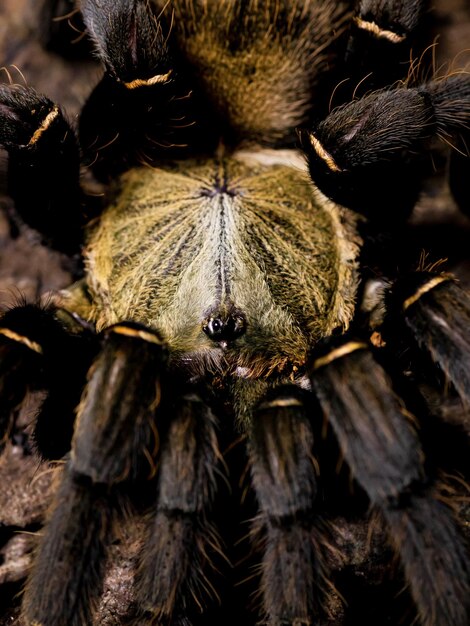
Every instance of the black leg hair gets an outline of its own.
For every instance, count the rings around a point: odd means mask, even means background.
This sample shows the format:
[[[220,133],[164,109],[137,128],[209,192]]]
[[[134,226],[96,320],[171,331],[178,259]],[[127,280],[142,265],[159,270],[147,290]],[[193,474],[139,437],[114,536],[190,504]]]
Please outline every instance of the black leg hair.
[[[0,435],[3,442],[7,439],[13,425],[15,412],[20,406],[29,389],[40,388],[42,385],[41,376],[43,361],[42,348],[39,344],[23,334],[23,330],[19,332],[15,330],[16,324],[10,324],[8,319],[3,318],[0,331]]]
[[[412,0],[404,2],[403,0],[357,0],[355,23],[357,30],[366,33],[372,38],[383,39],[393,44],[399,44],[408,37],[418,26],[428,3],[427,0]]]
[[[419,193],[423,169],[430,140],[436,137],[446,140],[465,135],[470,119],[470,77],[462,73],[440,80],[432,81],[416,88],[398,88],[378,91],[336,109],[310,132],[301,132],[302,145],[307,154],[312,179],[327,196],[379,222],[393,223],[411,212]]]
[[[60,311],[53,306],[27,304],[14,307],[5,313],[0,320],[0,424],[2,436],[10,430],[16,409],[20,406],[28,390],[46,390],[47,397],[36,419],[34,435],[38,451],[45,459],[60,459],[70,447],[74,418],[74,409],[78,403],[85,380],[86,372],[93,357],[95,346],[94,335],[72,321],[68,326],[60,318]]]
[[[321,519],[314,519],[313,509],[317,490],[316,467],[313,451],[313,434],[302,399],[297,389],[291,387],[277,389],[260,404],[254,415],[251,435],[250,458],[254,487],[260,507],[260,519],[265,535],[265,549],[262,564],[262,577],[263,607],[268,623],[272,626],[302,626],[311,624],[323,614],[322,597],[327,578],[324,555],[328,541],[321,527]]]
[[[391,536],[399,553],[423,626],[465,626],[470,622],[470,576],[464,544],[450,509],[433,494],[432,486],[428,485],[424,474],[422,452],[404,407],[393,392],[389,379],[383,370],[374,360],[365,343],[342,337],[328,346],[315,360],[311,377],[314,390],[337,438],[345,458],[355,478],[366,492],[372,504],[380,510],[389,527]]]
[[[347,51],[348,64],[355,73],[359,79],[372,71],[372,80],[367,81],[368,88],[372,85],[376,87],[383,86],[390,84],[395,80],[404,78],[405,64],[410,61],[410,48],[416,41],[416,35],[428,4],[427,0],[413,0],[406,2],[402,0],[358,0],[356,11],[353,21]]]
[[[216,531],[210,527],[207,517],[216,488],[216,475],[220,470],[220,454],[217,441],[215,419],[211,411],[196,393],[187,393],[171,411],[168,429],[162,448],[159,466],[156,511],[149,525],[148,534],[142,553],[136,589],[137,602],[150,624],[172,624],[188,618],[189,625],[191,614],[203,612],[208,600],[217,598],[217,594],[210,580],[210,566],[212,558],[221,551]]]
[[[105,76],[91,95],[82,112],[80,120],[80,140],[87,160],[98,177],[104,178],[137,163],[148,163],[160,158],[184,156],[193,150],[211,151],[215,145],[215,137],[211,138],[208,125],[202,124],[202,109],[193,88],[169,51],[166,38],[160,24],[151,9],[150,3],[143,0],[106,0],[99,3],[95,0],[86,0],[82,5],[83,17],[106,70]]]
[[[79,405],[71,455],[37,554],[24,596],[23,613],[28,624],[38,623],[44,626],[82,626],[90,621],[90,616],[100,588],[103,555],[105,551],[115,488],[124,481],[137,475],[140,470],[148,472],[153,467],[156,444],[154,417],[160,398],[160,375],[165,358],[163,344],[156,334],[138,325],[122,323],[109,328],[104,332],[103,347],[90,370],[88,383]],[[50,583],[44,587],[44,580]]]
[[[467,407],[470,403],[470,296],[458,283],[454,277],[448,274],[438,274],[427,272],[417,272],[397,281],[386,296],[386,307],[389,312],[389,318],[384,327],[384,335],[394,334],[405,325],[408,337],[410,333],[421,349],[429,354],[436,365],[440,367],[452,384]]]
[[[48,519],[41,537],[32,572],[28,579],[23,598],[22,615],[26,626],[81,626],[92,623],[92,616],[97,607],[102,586],[104,571],[103,565],[106,545],[109,540],[113,518],[113,510],[110,502],[112,493],[102,485],[95,485],[85,477],[73,471],[72,466],[65,466],[54,501],[54,508]]]
[[[134,323],[122,323],[109,327],[104,333],[104,345],[89,373],[89,379],[78,409],[72,451],[72,464],[75,471],[88,477],[95,483],[111,484],[137,477],[141,469],[149,468],[150,459],[146,460],[145,451],[154,449],[154,415],[160,400],[160,377],[166,358],[165,346],[156,333]]]
[[[0,85],[0,143],[9,153],[8,175],[9,191],[15,202],[16,209],[24,221],[39,231],[52,246],[69,254],[77,253],[81,245],[83,220],[81,212],[81,192],[79,182],[79,152],[75,135],[58,106],[32,89],[20,86]]]

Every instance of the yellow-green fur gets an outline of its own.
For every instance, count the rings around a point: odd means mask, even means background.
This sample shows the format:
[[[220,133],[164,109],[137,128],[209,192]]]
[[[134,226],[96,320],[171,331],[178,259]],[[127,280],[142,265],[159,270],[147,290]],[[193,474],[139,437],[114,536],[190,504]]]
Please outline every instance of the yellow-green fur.
[[[346,327],[352,317],[357,280],[355,275],[358,244],[352,216],[329,201],[313,187],[294,152],[265,151],[240,153],[224,158],[185,162],[159,169],[145,168],[130,170],[119,182],[114,201],[91,230],[85,255],[93,306],[89,316],[99,329],[123,320],[137,321],[159,331],[169,345],[173,361],[201,374],[208,371],[247,377],[257,377],[281,372],[289,376],[304,364],[309,347],[337,327]],[[246,316],[247,332],[225,348],[203,333],[203,322],[212,310],[240,310]]]

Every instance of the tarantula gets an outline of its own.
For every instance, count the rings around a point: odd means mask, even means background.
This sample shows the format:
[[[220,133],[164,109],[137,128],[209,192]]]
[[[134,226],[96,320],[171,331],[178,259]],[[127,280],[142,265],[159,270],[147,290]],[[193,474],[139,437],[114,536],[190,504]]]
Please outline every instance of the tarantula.
[[[430,396],[460,397],[464,408],[470,400],[470,299],[451,275],[430,271],[403,272],[392,252],[419,193],[431,141],[440,136],[464,147],[470,116],[470,79],[463,73],[414,85],[383,86],[393,81],[422,21],[426,3],[371,0],[352,3],[323,0],[173,0],[170,7],[138,0],[81,0],[82,16],[106,73],[82,109],[77,136],[57,105],[28,87],[0,85],[0,142],[9,152],[9,188],[19,214],[54,247],[70,255],[83,251],[85,277],[47,305],[21,304],[4,313],[0,324],[1,429],[8,434],[13,413],[30,389],[46,389],[47,396],[35,422],[35,443],[43,458],[66,461],[23,598],[23,621],[31,626],[77,626],[90,623],[100,590],[104,558],[116,516],[130,501],[147,512],[147,532],[135,581],[136,624],[263,623],[279,626],[335,623],[327,598],[334,583],[335,513],[344,511],[344,500],[357,511],[371,507],[387,526],[423,626],[466,626],[470,618],[470,559],[456,516],[438,491],[438,459],[428,454],[426,423],[433,421]],[[247,594],[232,592],[236,577],[227,563],[244,513],[258,508],[252,533],[258,556],[259,607],[248,608]],[[381,65],[384,72],[372,74],[374,91],[329,110],[330,86],[346,75],[359,77]],[[239,507],[237,486],[244,469],[244,455],[230,467],[234,496],[224,495],[229,444],[236,436],[245,439],[251,489]],[[79,186],[81,161],[109,187],[99,211]],[[457,151],[451,160],[451,182],[461,205],[466,209],[465,158]],[[221,609],[213,609],[217,592],[223,601]],[[337,469],[340,456],[348,469]]]

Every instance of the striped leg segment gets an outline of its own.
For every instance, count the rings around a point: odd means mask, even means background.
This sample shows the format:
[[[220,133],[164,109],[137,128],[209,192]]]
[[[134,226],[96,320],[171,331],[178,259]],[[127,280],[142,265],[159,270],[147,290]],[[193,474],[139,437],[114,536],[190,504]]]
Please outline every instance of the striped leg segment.
[[[470,294],[460,287],[454,276],[446,274],[434,274],[426,272],[418,272],[396,282],[389,296],[388,306],[392,314],[391,323],[406,327],[407,334],[411,334],[421,349],[429,354],[436,365],[442,369],[446,376],[452,383],[460,397],[466,405],[470,404]]]
[[[96,608],[102,586],[103,570],[103,561],[107,540],[111,533],[112,511],[110,504],[110,493],[102,486],[96,487],[70,467],[65,467],[59,488],[55,496],[54,509],[46,524],[36,557],[33,570],[28,580],[23,599],[23,621],[29,626],[81,626],[91,623],[93,613]]]
[[[202,147],[208,151],[215,146],[215,138],[210,139],[210,129],[214,126],[202,122],[202,109],[198,103],[195,90],[170,53],[167,43],[168,38],[149,3],[142,0],[87,0],[82,3],[83,17],[106,71],[103,79],[92,93],[82,112],[80,123],[80,140],[86,157],[97,176],[104,179],[137,163],[150,162],[159,158],[173,158]]]
[[[136,476],[140,469],[148,474],[156,453],[155,424],[154,420],[160,397],[160,376],[165,359],[164,345],[155,333],[135,324],[119,324],[109,328],[104,332],[102,349],[90,369],[88,383],[79,406],[70,460],[65,469],[50,517],[44,529],[44,533],[24,597],[23,613],[26,624],[46,626],[81,626],[90,621],[95,601],[101,588],[102,558],[108,541],[113,507],[113,497],[121,483]]]
[[[427,4],[427,0],[413,0],[406,2],[399,0],[356,0],[356,13],[353,20],[347,51],[347,60],[352,72],[359,81],[367,76],[367,87],[370,89],[392,84],[396,80],[403,80],[406,76],[406,67],[410,60],[411,49],[414,56],[419,56],[419,47],[418,36]],[[358,81],[353,82],[354,87]]]
[[[366,215],[377,223],[393,224],[410,213],[420,192],[422,176],[428,166],[430,141],[437,137],[452,142],[467,137],[470,114],[470,79],[466,73],[457,73],[447,78],[428,82],[418,87],[382,89],[335,109],[321,122],[309,131],[302,134],[302,143],[308,158],[312,179],[324,193],[335,201]],[[466,186],[466,179],[460,182]]]
[[[332,427],[347,462],[355,478],[366,492],[372,504],[382,512],[402,562],[423,626],[463,626],[468,623],[470,615],[470,577],[464,545],[450,509],[436,497],[424,474],[422,452],[416,435],[408,419],[406,410],[393,391],[386,373],[374,360],[366,344],[344,338],[315,359],[311,377],[313,388]]]
[[[397,44],[405,40],[417,27],[425,9],[426,4],[425,0],[412,0],[405,3],[399,0],[357,0],[357,12],[355,20],[356,28],[366,33],[369,33],[371,37],[388,40],[392,43]]]
[[[85,381],[86,372],[96,349],[94,334],[77,324],[66,327],[59,317],[59,311],[53,306],[46,307],[30,304],[12,308],[4,314],[0,320],[0,432],[2,437],[6,436],[12,427],[15,413],[29,390],[44,390],[48,394],[35,420],[34,437],[38,451],[44,458],[59,459],[70,449],[75,410]]]
[[[0,144],[9,152],[8,177],[9,191],[15,202],[16,209],[26,223],[38,230],[52,246],[69,254],[78,253],[81,242],[83,221],[81,211],[82,196],[79,183],[79,149],[74,133],[58,106],[32,89],[20,86],[0,85]]]
[[[189,624],[191,614],[203,612],[209,598],[218,597],[210,579],[212,555],[220,551],[217,536],[207,520],[216,486],[216,475],[220,459],[217,441],[215,419],[211,411],[196,394],[187,394],[179,401],[168,416],[169,425],[162,447],[159,467],[156,512],[150,522],[147,539],[142,551],[140,570],[137,586],[137,601],[146,623],[161,624]]]
[[[316,466],[313,454],[313,435],[306,411],[297,389],[289,387],[279,389],[260,404],[253,417],[250,451],[253,483],[260,509],[260,519],[265,537],[265,549],[261,567],[263,600],[263,609],[268,623],[273,626],[305,625],[314,623],[322,613],[322,588],[325,584],[326,574],[322,556],[326,541],[321,532],[320,520],[314,520],[313,509],[317,491]]]
[[[27,324],[23,324],[21,319],[25,312],[23,306],[7,313],[1,318],[0,335],[0,434],[2,439],[7,438],[13,425],[15,411],[19,408],[29,389],[37,388],[44,385],[42,373],[44,360],[43,353],[43,346],[39,342],[36,333],[31,334]],[[35,309],[27,312],[25,318],[30,313],[34,316],[41,309]]]

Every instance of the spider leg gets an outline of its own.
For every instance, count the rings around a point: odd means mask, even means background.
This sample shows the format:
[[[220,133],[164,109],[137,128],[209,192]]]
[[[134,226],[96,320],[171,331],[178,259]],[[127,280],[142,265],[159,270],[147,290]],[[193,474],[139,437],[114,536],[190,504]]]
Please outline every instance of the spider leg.
[[[2,84],[0,88],[0,143],[9,153],[8,174],[9,193],[13,197],[17,211],[28,224],[42,233],[47,241],[56,248],[69,254],[78,252],[81,240],[83,222],[81,212],[81,192],[79,182],[79,152],[75,135],[58,106],[32,89],[17,85],[13,87]]]
[[[423,21],[423,16],[428,4],[427,0],[413,0],[407,3],[400,0],[357,0],[355,14],[352,22],[346,57],[348,68],[360,80],[370,73],[372,77],[367,80],[367,88],[384,86],[393,82],[398,79],[403,79],[404,64],[410,64],[410,46],[416,43],[418,32]]]
[[[74,410],[79,400],[87,369],[94,353],[94,337],[83,329],[65,325],[59,317],[59,310],[51,305],[46,307],[30,304],[13,307],[0,318],[0,431],[2,435],[11,429],[14,413],[22,402],[28,390],[46,390],[47,396],[35,420],[34,437],[38,451],[45,459],[60,459],[70,447],[74,418]]]
[[[41,538],[33,569],[26,585],[23,598],[23,621],[29,626],[66,626],[81,626],[92,623],[91,617],[100,593],[103,575],[103,563],[107,541],[112,529],[113,511],[110,503],[113,491],[102,485],[94,485],[68,465],[64,470],[54,500],[54,507]]]
[[[426,478],[423,467],[423,454],[404,407],[392,389],[390,381],[382,368],[374,360],[365,343],[344,338],[329,345],[315,360],[311,377],[313,388],[332,427],[351,471],[368,496],[372,504],[382,512],[400,556],[423,626],[463,626],[468,623],[470,612],[470,574],[463,542],[450,509],[436,496]]]
[[[202,111],[188,79],[170,51],[161,25],[153,13],[149,2],[138,0],[106,0],[99,3],[95,0],[86,0],[82,5],[83,18],[96,47],[97,52],[105,67],[105,75],[92,93],[82,112],[80,120],[80,139],[86,157],[96,175],[103,179],[136,163],[152,163],[155,159],[187,155],[189,149],[204,145],[206,151],[214,147],[209,138],[207,127],[201,125]]]
[[[356,7],[355,28],[372,38],[388,40],[391,44],[399,44],[405,39],[417,28],[427,4],[426,0],[413,0],[406,2],[398,0],[356,0]]]
[[[378,222],[393,223],[409,215],[418,197],[430,141],[436,137],[451,141],[455,138],[465,137],[470,116],[470,79],[462,72],[440,80],[431,81],[415,88],[398,88],[380,90],[335,109],[310,132],[301,132],[303,147],[307,154],[312,179],[328,197],[357,211]]]
[[[220,456],[217,440],[215,419],[211,411],[196,393],[187,393],[171,411],[170,422],[162,447],[158,473],[158,486],[155,513],[148,527],[148,534],[142,553],[136,589],[137,602],[147,623],[156,624],[179,623],[178,619],[190,619],[191,611],[203,612],[206,598],[217,594],[207,574],[206,567],[211,561],[211,553],[221,553],[217,536],[206,519],[216,487],[216,474]]]
[[[112,519],[112,505],[119,486],[148,466],[151,453],[146,450],[154,450],[154,414],[160,398],[160,374],[164,360],[164,346],[156,334],[138,325],[122,323],[111,327],[104,332],[102,348],[90,370],[88,383],[79,405],[70,459],[67,465],[39,546],[33,569],[24,594],[23,613],[27,623],[45,626],[80,626],[91,621],[91,615],[101,587],[102,561]]]
[[[390,311],[389,330],[385,327],[385,334],[392,332],[392,325],[396,322],[399,329],[405,327],[407,333],[412,335],[420,347],[430,355],[434,363],[439,366],[452,383],[467,407],[470,402],[470,295],[458,285],[457,281],[452,275],[427,272],[417,272],[397,281],[387,296],[387,307]]]
[[[324,590],[327,576],[323,557],[326,543],[319,518],[314,522],[314,506],[317,490],[315,462],[313,455],[313,434],[306,408],[297,388],[291,387],[282,387],[269,394],[259,405],[253,416],[251,432],[250,454],[253,482],[261,513],[260,520],[264,527],[266,546],[261,567],[263,602],[263,607],[269,624],[275,626],[312,624],[323,612],[321,597]]]

